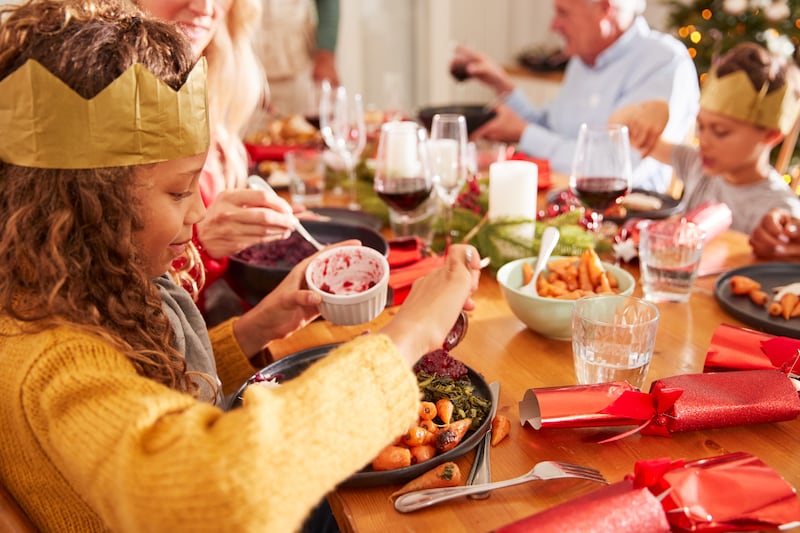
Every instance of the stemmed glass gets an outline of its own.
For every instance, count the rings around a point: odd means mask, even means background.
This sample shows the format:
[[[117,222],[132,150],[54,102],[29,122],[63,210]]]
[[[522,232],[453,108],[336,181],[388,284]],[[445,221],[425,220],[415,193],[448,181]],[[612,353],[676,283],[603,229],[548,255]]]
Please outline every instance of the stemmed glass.
[[[381,129],[375,165],[374,188],[377,195],[390,207],[401,215],[401,223],[405,224],[409,223],[409,214],[422,205],[430,196],[432,189],[432,183],[426,143],[427,137],[425,130],[415,122],[408,121],[398,122],[384,122]]]
[[[361,95],[356,93],[350,99],[346,90],[342,85],[334,90],[326,79],[321,86],[319,118],[320,122],[320,131],[327,146],[342,158],[347,173],[349,189],[349,199],[348,208],[354,210],[360,209],[357,201],[355,168],[357,160],[366,146],[366,128],[364,116],[364,108]],[[341,194],[341,189],[338,185],[334,193]]]
[[[604,210],[620,200],[630,191],[632,182],[632,169],[628,131],[626,126],[612,124],[600,127],[592,127],[583,123],[580,128],[569,182],[570,190],[585,206],[591,210],[592,228],[594,232],[600,233]]]
[[[432,120],[430,139],[428,143],[433,185],[439,197],[445,205],[444,218],[444,223],[446,238],[450,238],[452,234],[452,216],[453,208],[459,194],[466,182],[470,166],[469,162],[466,118],[459,114],[436,114]]]

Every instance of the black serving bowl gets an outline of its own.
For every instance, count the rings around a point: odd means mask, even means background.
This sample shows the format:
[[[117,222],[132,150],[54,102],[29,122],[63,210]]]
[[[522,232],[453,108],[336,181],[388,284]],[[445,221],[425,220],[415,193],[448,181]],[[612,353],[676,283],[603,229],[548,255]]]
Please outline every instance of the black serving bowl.
[[[268,252],[287,248],[287,241],[276,242],[257,245],[229,258],[225,279],[237,295],[251,305],[255,305],[282,281],[299,260],[297,253],[299,247],[307,244],[294,232],[288,241],[291,247],[289,260],[269,260],[269,266],[257,263],[257,257],[275,255]],[[322,244],[331,244],[350,239],[359,239],[364,246],[370,247],[388,256],[388,243],[377,231],[365,226],[328,221],[324,222],[309,220],[301,223]],[[309,244],[308,255],[313,252]]]
[[[471,430],[457,446],[424,462],[393,470],[383,471],[373,471],[370,465],[365,466],[362,470],[354,474],[339,485],[343,487],[369,487],[405,483],[444,462],[454,460],[464,455],[474,448],[488,430],[492,421],[488,415],[476,430]],[[267,366],[246,381],[231,398],[228,408],[235,409],[241,406],[244,390],[255,382],[272,378],[279,383],[288,381],[298,376],[312,364],[326,355],[339,344],[327,344],[298,352],[280,359]],[[483,377],[468,366],[468,378],[474,386],[474,394],[484,399],[492,400],[491,391],[488,384]]]
[[[430,131],[434,115],[439,114],[459,114],[464,115],[466,120],[468,133],[470,135],[481,126],[496,116],[496,112],[492,109],[486,108],[485,104],[461,104],[457,105],[452,105],[430,106],[421,108],[418,113],[419,120],[423,123],[427,130]]]

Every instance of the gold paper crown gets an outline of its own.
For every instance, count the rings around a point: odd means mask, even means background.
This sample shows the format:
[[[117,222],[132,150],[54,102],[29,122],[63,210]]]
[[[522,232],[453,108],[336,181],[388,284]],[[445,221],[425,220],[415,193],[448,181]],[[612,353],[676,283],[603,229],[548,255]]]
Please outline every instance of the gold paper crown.
[[[718,77],[713,69],[702,87],[700,106],[707,110],[722,114],[752,124],[778,130],[784,134],[788,134],[797,119],[800,108],[800,102],[789,90],[788,84],[769,93],[765,84],[760,90],[756,90],[746,72],[741,70],[733,72],[722,77]]]
[[[131,66],[96,96],[88,100],[79,95],[35,60],[28,60],[23,66],[0,82],[0,160],[14,165],[41,168],[76,169],[112,167],[155,163],[203,153],[209,148],[209,133],[205,59],[200,59],[179,91],[175,91],[139,63]]]

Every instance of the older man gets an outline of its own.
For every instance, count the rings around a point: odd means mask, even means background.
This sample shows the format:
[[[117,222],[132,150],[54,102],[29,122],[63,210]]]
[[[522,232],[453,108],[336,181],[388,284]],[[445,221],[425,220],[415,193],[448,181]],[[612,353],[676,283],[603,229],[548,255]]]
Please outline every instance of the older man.
[[[504,104],[498,107],[498,116],[475,132],[474,136],[519,143],[519,149],[529,155],[548,159],[555,170],[569,173],[579,127],[584,122],[594,125],[605,124],[615,110],[642,101],[660,99],[668,101],[670,117],[662,136],[673,142],[683,141],[695,121],[699,97],[696,69],[685,47],[671,36],[652,30],[641,15],[645,6],[645,0],[554,0],[555,13],[550,28],[564,37],[566,55],[570,56],[562,87],[555,99],[539,109],[533,107],[503,69],[485,55],[465,47],[459,47],[452,62],[463,64],[468,74],[493,88],[498,95],[505,95]],[[670,183],[671,169],[649,157],[642,159],[634,153],[634,187],[664,192]]]

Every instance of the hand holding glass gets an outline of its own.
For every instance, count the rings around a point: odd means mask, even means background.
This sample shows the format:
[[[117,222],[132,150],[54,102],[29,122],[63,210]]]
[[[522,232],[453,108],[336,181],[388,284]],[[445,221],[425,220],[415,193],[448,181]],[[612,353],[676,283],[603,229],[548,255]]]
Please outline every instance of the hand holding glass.
[[[632,167],[627,126],[611,125],[600,127],[591,127],[586,124],[581,124],[575,151],[569,185],[572,192],[587,208],[591,209],[593,231],[600,231],[604,211],[630,192],[632,180]]]

